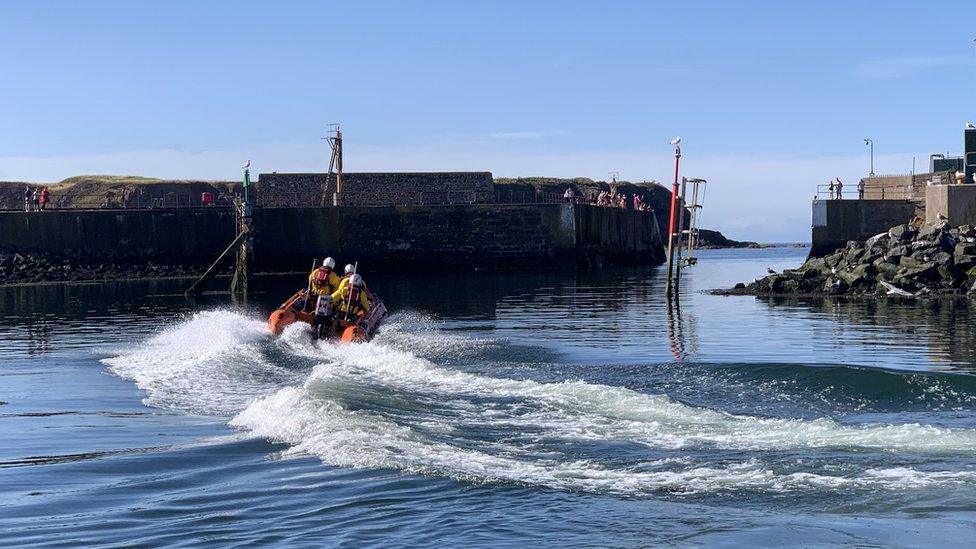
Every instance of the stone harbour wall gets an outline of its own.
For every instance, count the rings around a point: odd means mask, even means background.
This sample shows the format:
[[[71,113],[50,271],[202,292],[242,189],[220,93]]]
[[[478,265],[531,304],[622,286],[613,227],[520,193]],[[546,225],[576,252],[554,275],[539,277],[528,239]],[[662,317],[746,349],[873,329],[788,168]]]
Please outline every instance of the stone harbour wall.
[[[470,205],[359,207],[259,208],[254,210],[256,271],[280,272],[307,269],[311,259],[332,255],[344,262],[357,260],[370,263],[374,268],[491,268],[514,269],[565,264],[660,264],[665,257],[654,213],[565,204],[500,205],[474,204]],[[0,213],[0,249],[61,255],[88,262],[153,262],[157,264],[207,265],[233,240],[235,221],[231,208],[168,210],[14,212]]]
[[[347,206],[378,206],[456,204],[486,204],[494,201],[493,175],[489,172],[371,173],[350,172],[342,174],[343,192],[338,205]],[[255,202],[261,207],[307,207],[321,205],[324,191],[326,205],[334,205],[333,195],[336,189],[336,178],[334,174],[312,173],[280,174],[260,174],[255,187]]]

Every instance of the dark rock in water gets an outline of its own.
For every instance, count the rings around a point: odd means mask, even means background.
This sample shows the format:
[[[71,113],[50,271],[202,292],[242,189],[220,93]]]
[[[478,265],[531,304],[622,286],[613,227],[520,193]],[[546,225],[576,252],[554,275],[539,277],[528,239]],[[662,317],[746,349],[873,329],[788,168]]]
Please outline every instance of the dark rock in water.
[[[874,264],[878,271],[884,278],[889,280],[894,278],[899,271],[899,267],[893,264],[885,262],[877,263]]]
[[[860,284],[871,282],[878,271],[873,265],[867,264],[860,265],[849,271],[839,271],[835,276],[844,282],[850,287],[854,287]]]
[[[860,258],[864,256],[865,250],[859,247],[855,248],[848,247],[849,251],[845,254],[844,258],[849,264],[857,262]]]
[[[950,287],[955,286],[957,277],[951,268],[945,265],[940,265],[937,267],[937,271],[943,282],[947,283]]]
[[[931,256],[930,261],[935,263],[939,265],[946,265],[952,263],[953,259],[953,256],[946,252],[942,251],[935,254]]]
[[[889,249],[887,256],[889,258],[895,258],[895,259],[908,254],[909,251],[907,246],[903,245],[898,245]]]
[[[822,287],[822,292],[829,294],[843,294],[850,286],[843,281],[836,278],[830,277],[824,283]]]
[[[918,230],[917,238],[921,239],[934,240],[933,235],[939,235],[942,231],[942,226],[934,224],[925,224]]]
[[[953,251],[954,256],[976,255],[976,243],[962,242],[958,242]]]
[[[965,271],[972,267],[972,266],[976,265],[976,255],[958,255],[954,257],[954,262],[957,268],[961,271]]]
[[[911,239],[913,231],[909,225],[905,224],[906,225],[899,225],[891,228],[888,233],[889,237],[896,240],[906,240]]]
[[[927,263],[924,259],[918,258],[918,259],[914,256],[902,256],[899,260],[898,265],[907,269],[917,268],[922,266]]]
[[[943,223],[922,225],[918,230],[909,225],[899,225],[888,232],[873,236],[864,243],[848,242],[846,246],[822,258],[811,258],[798,268],[767,276],[748,285],[742,284],[736,286],[737,294],[783,294],[816,293],[832,295],[870,295],[908,297],[962,295],[970,291],[976,300],[976,228],[971,226],[953,227]]]

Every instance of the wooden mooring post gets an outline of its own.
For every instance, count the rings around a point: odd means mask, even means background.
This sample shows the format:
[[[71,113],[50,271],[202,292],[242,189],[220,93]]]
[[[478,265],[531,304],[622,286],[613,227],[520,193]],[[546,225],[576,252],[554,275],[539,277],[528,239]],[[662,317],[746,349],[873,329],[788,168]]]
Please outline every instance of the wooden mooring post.
[[[235,216],[235,238],[216,259],[207,270],[184,294],[188,297],[195,297],[200,295],[205,289],[210,280],[215,276],[220,266],[232,251],[236,251],[236,258],[233,276],[230,287],[230,292],[235,302],[246,303],[250,290],[250,282],[252,271],[254,240],[253,213],[250,197],[249,161],[244,165],[243,188],[243,195],[234,200]]]

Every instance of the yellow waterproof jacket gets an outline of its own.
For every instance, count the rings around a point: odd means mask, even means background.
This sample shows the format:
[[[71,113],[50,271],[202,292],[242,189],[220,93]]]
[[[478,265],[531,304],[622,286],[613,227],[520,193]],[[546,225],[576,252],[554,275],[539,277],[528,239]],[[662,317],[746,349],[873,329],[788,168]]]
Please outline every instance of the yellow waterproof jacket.
[[[336,291],[342,291],[349,284],[350,276],[343,276],[340,280]],[[362,283],[364,291],[367,287],[364,279]]]
[[[315,282],[316,274],[322,268],[315,268],[310,274],[308,278],[312,293],[316,295],[330,295],[338,289],[340,284],[340,279],[334,272],[330,270],[326,279],[326,283],[321,286],[317,286]]]
[[[339,311],[343,313],[349,312],[354,314],[360,311],[364,312],[368,312],[370,307],[370,303],[365,290],[360,291],[358,300],[351,303],[351,311],[347,311],[347,303],[349,299],[349,295],[352,287],[344,280],[339,289],[331,295],[333,306]]]

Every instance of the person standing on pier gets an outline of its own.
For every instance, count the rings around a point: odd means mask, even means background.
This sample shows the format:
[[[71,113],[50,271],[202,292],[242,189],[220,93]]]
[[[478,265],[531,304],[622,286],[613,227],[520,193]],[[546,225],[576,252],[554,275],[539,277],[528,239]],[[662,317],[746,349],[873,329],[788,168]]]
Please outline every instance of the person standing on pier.
[[[39,208],[41,211],[45,210],[46,206],[50,200],[50,196],[49,191],[47,187],[43,187],[40,193],[39,200]]]
[[[843,185],[840,179],[836,177],[836,182],[835,186],[836,192],[836,198],[839,200],[843,199],[842,198],[842,189]]]
[[[835,188],[834,181],[835,180],[831,179],[828,186],[829,197],[830,199],[834,199],[835,198],[834,189]]]
[[[863,201],[864,197],[864,192],[865,188],[864,181],[862,178],[858,183],[857,187],[858,193],[858,199]]]

